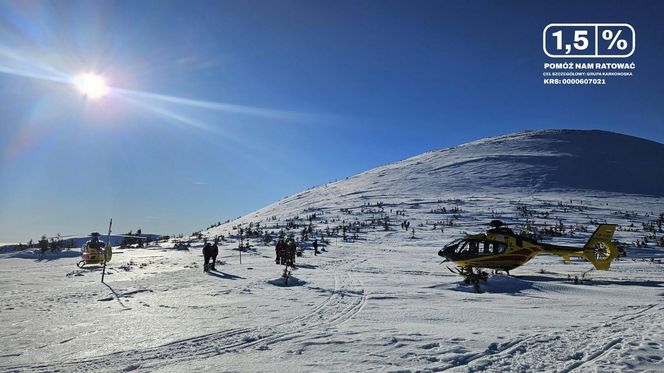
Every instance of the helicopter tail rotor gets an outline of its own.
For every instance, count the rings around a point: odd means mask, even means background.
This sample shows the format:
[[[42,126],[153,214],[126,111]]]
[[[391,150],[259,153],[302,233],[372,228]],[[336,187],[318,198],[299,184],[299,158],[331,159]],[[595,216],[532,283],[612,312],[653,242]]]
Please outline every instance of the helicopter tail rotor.
[[[584,247],[583,252],[584,258],[591,262],[597,270],[608,270],[612,261],[618,256],[619,253],[612,241],[617,225],[613,224],[600,224]]]

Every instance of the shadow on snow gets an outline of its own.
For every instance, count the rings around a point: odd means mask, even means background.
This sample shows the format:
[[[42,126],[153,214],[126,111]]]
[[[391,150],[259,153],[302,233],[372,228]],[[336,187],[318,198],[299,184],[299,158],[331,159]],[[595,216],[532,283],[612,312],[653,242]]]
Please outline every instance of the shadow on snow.
[[[226,273],[219,271],[213,270],[209,270],[208,273],[209,275],[217,277],[223,279],[228,279],[233,280],[240,279],[244,279],[243,277]]]

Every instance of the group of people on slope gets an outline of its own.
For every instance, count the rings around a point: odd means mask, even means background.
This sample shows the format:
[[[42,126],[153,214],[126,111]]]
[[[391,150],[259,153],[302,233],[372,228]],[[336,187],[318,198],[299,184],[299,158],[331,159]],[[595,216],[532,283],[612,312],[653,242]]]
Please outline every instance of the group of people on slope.
[[[283,239],[283,237],[280,237],[277,242],[275,247],[276,255],[276,259],[275,263],[278,264],[290,266],[294,266],[297,251],[297,247],[294,240],[291,236],[286,240]]]
[[[295,262],[295,258],[297,254],[297,246],[293,237],[290,237],[284,241],[284,237],[280,237],[276,243],[275,247],[276,257],[275,263],[282,265],[294,266]],[[320,253],[318,250],[318,242],[315,238],[313,242],[314,256]]]
[[[280,237],[277,242],[275,247],[276,255],[276,264],[294,266],[295,264],[295,258],[297,254],[297,246],[292,236],[287,239]],[[215,271],[215,265],[218,254],[218,241],[215,239],[214,243],[206,242],[203,248],[204,264],[204,273],[211,269]],[[319,254],[317,241],[316,238],[313,242],[314,254],[315,255]]]

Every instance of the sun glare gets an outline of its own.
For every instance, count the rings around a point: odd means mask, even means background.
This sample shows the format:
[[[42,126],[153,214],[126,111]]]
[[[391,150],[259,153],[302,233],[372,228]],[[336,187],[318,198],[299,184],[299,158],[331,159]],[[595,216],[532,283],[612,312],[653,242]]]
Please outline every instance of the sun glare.
[[[109,89],[104,78],[102,76],[92,73],[85,73],[75,76],[72,80],[72,82],[83,95],[91,99],[96,99],[100,98],[104,96],[108,93]]]

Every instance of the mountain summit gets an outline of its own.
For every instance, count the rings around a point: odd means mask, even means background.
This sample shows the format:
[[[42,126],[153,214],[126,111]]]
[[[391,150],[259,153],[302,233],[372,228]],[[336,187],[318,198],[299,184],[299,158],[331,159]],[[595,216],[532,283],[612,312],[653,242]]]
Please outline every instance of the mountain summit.
[[[435,193],[456,192],[477,192],[508,189],[523,192],[534,192],[550,190],[586,190],[664,196],[664,184],[661,179],[664,174],[664,145],[659,143],[631,136],[596,130],[546,130],[522,132],[483,139],[454,147],[427,153],[371,170],[354,177],[355,183],[363,185],[367,192],[378,189],[421,191],[427,190]]]

